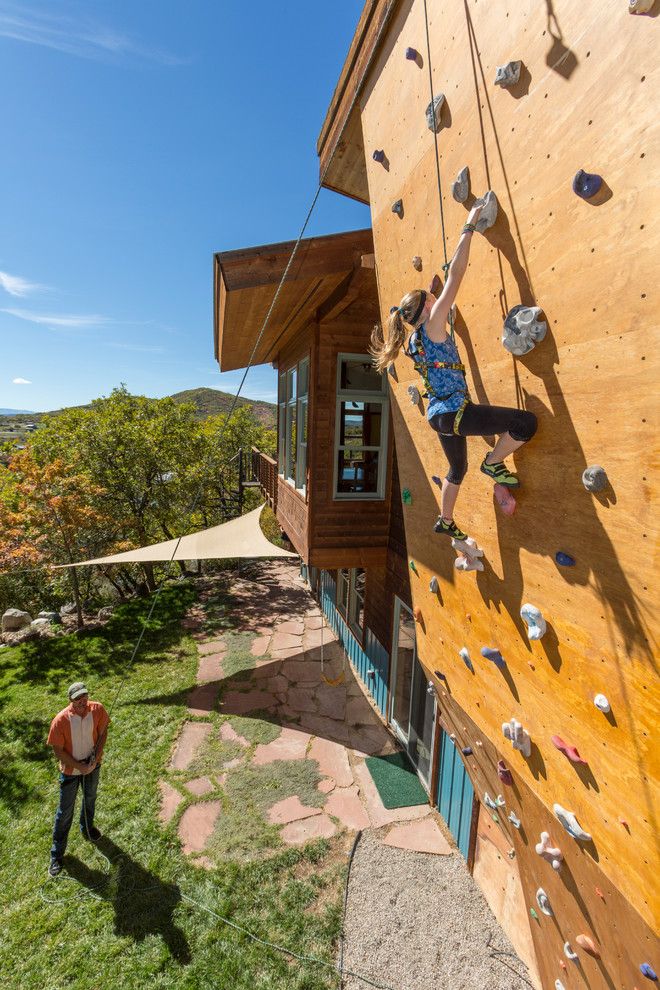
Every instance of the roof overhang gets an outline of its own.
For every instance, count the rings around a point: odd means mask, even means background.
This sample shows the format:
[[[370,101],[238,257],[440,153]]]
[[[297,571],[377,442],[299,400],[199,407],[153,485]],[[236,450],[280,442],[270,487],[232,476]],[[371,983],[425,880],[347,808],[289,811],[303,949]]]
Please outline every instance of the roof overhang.
[[[223,372],[273,361],[278,353],[304,326],[328,313],[335,299],[345,296],[361,267],[362,257],[373,252],[373,236],[370,228],[302,240],[273,307],[274,298],[295,247],[294,241],[214,254],[214,339],[215,355]],[[268,316],[262,336],[258,338]]]

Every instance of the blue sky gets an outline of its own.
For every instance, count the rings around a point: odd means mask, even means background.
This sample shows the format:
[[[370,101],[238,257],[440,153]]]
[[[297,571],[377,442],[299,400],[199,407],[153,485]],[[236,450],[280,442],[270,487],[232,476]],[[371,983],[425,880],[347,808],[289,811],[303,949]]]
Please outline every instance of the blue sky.
[[[212,352],[212,252],[296,238],[318,183],[317,137],[364,1],[318,4],[307,1],[237,3],[229,0],[92,0],[34,4],[0,0],[0,91],[4,94],[0,167],[0,406],[40,411],[88,402],[124,381],[133,392],[157,397],[200,385],[235,390],[241,373],[219,374]],[[307,234],[312,235],[369,226],[368,208],[323,190]],[[274,372],[262,366],[251,371],[243,394],[255,398],[274,399]]]

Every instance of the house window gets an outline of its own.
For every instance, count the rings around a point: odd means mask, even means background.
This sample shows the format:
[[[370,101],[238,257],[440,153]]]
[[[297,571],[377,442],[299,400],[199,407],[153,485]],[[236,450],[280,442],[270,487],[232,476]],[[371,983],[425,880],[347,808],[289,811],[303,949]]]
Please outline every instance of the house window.
[[[364,609],[366,574],[365,570],[361,568],[353,568],[349,569],[338,569],[337,573],[336,596],[336,608],[343,615],[352,631],[361,642],[364,629]]]
[[[347,569],[338,569],[337,573],[336,596],[336,606],[339,612],[346,618],[348,614],[349,593],[350,583],[350,571]]]
[[[338,358],[337,381],[337,407],[335,445],[335,498],[384,498],[388,402],[386,375],[376,372],[368,355],[339,354]]]
[[[309,359],[305,358],[297,365],[281,373],[278,379],[278,464],[279,474],[298,488],[304,488],[307,462],[307,417],[309,382]]]

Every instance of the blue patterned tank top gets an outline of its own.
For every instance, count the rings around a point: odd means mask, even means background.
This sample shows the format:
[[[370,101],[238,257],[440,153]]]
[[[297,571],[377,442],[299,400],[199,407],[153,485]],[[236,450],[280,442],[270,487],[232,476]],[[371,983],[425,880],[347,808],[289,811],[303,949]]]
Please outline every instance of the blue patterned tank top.
[[[427,335],[423,324],[411,334],[405,349],[406,354],[415,361],[415,365],[422,377],[429,397],[427,419],[431,419],[435,414],[458,411],[468,396],[467,386],[464,372],[459,369],[438,367],[439,364],[461,364],[456,344],[449,335],[443,343],[433,342]]]

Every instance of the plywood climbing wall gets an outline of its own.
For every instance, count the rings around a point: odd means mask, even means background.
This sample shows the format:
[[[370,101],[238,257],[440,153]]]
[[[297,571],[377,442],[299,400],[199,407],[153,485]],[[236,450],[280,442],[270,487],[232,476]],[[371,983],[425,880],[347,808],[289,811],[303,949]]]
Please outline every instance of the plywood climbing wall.
[[[602,959],[584,986],[634,986],[646,948],[660,966],[648,936],[657,910],[657,754],[658,696],[654,644],[653,594],[657,507],[653,501],[658,368],[657,300],[658,212],[658,18],[629,15],[627,0],[499,0],[436,0],[427,4],[433,92],[447,96],[438,140],[447,254],[452,255],[469,206],[454,202],[449,188],[461,167],[469,165],[473,194],[493,188],[501,205],[497,223],[485,236],[474,235],[469,268],[459,293],[457,331],[473,401],[529,408],[539,417],[538,436],[512,460],[522,482],[516,515],[507,518],[495,507],[490,482],[477,468],[488,447],[481,438],[467,441],[471,465],[457,505],[456,519],[486,551],[484,573],[457,573],[448,539],[433,534],[440,493],[430,477],[446,474],[446,462],[422,407],[409,403],[407,385],[420,382],[407,358],[399,357],[391,390],[401,486],[413,494],[404,511],[414,604],[424,614],[418,635],[420,657],[430,675],[443,672],[454,703],[466,712],[521,780],[520,816],[531,821],[520,875],[541,887],[549,865],[533,852],[542,822],[571,854],[562,901],[571,902],[570,918],[534,932],[546,985],[560,977],[571,988],[576,978],[557,969],[557,935],[574,940],[580,926],[601,943]],[[431,95],[424,0],[400,4],[362,94],[361,109],[382,316],[411,288],[426,287],[445,261],[433,136],[424,117]],[[541,305],[549,327],[546,339],[524,358],[514,358],[501,347],[502,319],[518,303]],[[607,959],[607,913],[594,890],[594,875],[604,876],[621,912],[629,908],[629,958]],[[579,168],[603,175],[603,190],[592,203],[573,194],[572,179]],[[527,601],[541,608],[549,627],[541,641],[529,642],[519,608]],[[555,801],[574,813],[593,841],[578,844],[551,815]],[[533,739],[528,760],[502,737],[502,724],[515,716]],[[580,475],[591,463],[604,466],[611,485],[599,496],[586,492]],[[493,85],[497,65],[523,60],[522,80],[511,90]],[[589,765],[572,764],[550,741],[555,733],[577,748]],[[480,647],[498,648],[507,663],[502,671],[480,656]],[[575,567],[563,568],[554,561],[558,550],[573,556]],[[593,706],[597,692],[610,699],[609,716]],[[472,674],[457,654],[463,646],[472,656]],[[418,49],[418,60],[405,59],[406,47]],[[371,160],[375,149],[385,150],[384,163]],[[415,254],[423,258],[421,274],[411,264]],[[440,581],[437,595],[428,590],[433,575]],[[403,216],[390,210],[401,199]]]

